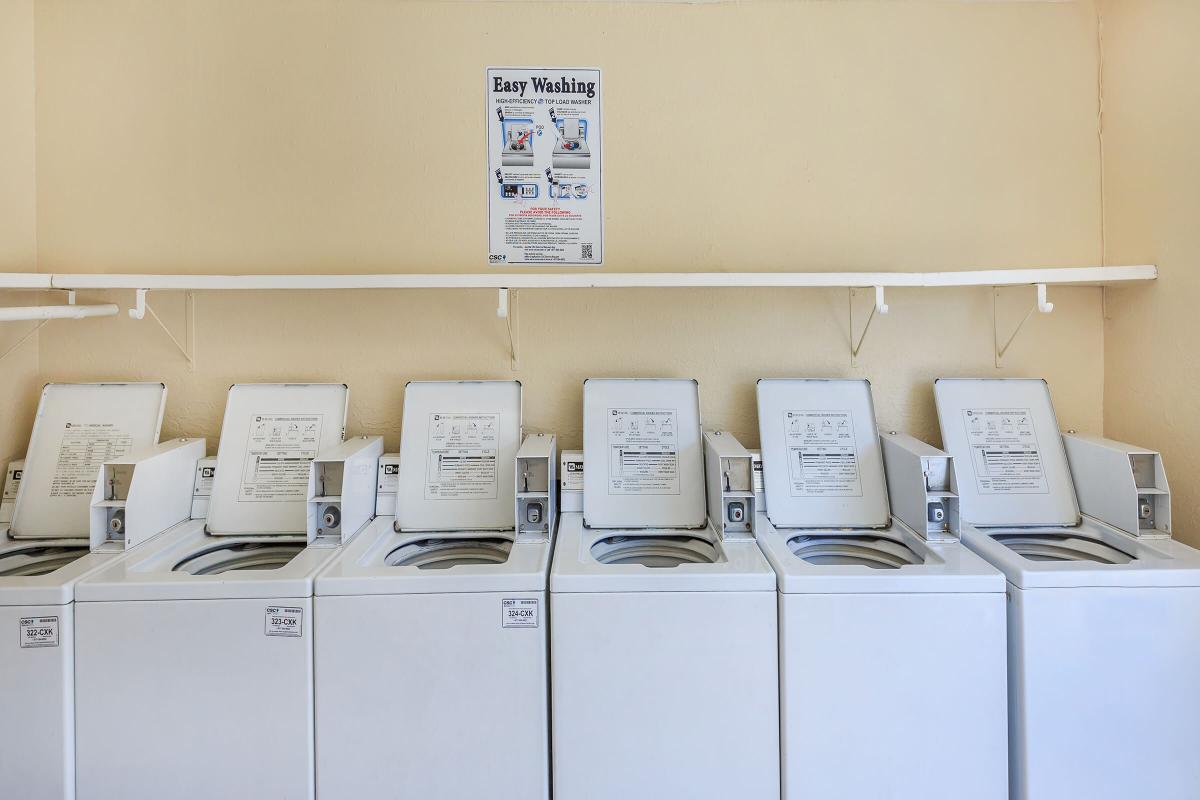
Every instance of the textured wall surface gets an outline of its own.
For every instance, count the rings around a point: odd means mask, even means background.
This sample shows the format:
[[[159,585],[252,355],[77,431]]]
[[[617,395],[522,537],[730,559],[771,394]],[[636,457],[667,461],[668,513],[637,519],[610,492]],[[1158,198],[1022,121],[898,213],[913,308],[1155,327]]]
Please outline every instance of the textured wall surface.
[[[485,192],[493,183],[484,158],[483,68],[511,63],[596,65],[604,69],[608,270],[949,268],[1093,263],[1099,256],[1095,25],[1093,3],[802,2],[798,3],[494,3],[183,0],[167,3],[107,0],[95,3],[40,3],[37,16],[39,213],[41,268],[56,271],[474,271],[486,269]]]
[[[315,380],[346,382],[351,386],[350,434],[383,433],[389,447],[397,446],[403,385],[413,379],[514,378],[523,381],[527,426],[559,433],[561,446],[581,446],[581,383],[588,377],[688,377],[700,380],[704,425],[731,429],[748,444],[758,442],[753,382],[759,377],[854,376],[871,379],[880,424],[937,439],[931,383],[938,376],[1041,375],[1051,380],[1063,425],[1099,432],[1101,424],[1102,329],[1098,289],[1065,289],[1055,292],[1056,312],[1030,321],[1000,371],[993,367],[990,289],[891,292],[891,314],[876,319],[854,369],[849,365],[846,291],[678,290],[526,290],[518,293],[520,370],[511,371],[504,323],[496,318],[494,291],[396,292],[200,293],[196,300],[197,366],[195,373],[155,323],[120,318],[55,325],[42,333],[42,370],[47,379],[164,379],[169,387],[166,435],[206,435],[217,441],[226,390],[232,382]],[[183,336],[182,297],[158,301],[150,299],[177,336]],[[1032,302],[1032,291],[1016,289],[1009,305]]]
[[[36,258],[35,199],[34,0],[7,0],[0,4],[0,271],[31,271]]]
[[[1158,264],[1161,276],[1156,286],[1110,291],[1105,354],[1105,430],[1110,436],[1163,451],[1173,496],[1173,520],[1177,538],[1200,547],[1200,350],[1200,317],[1195,310],[1200,297],[1200,161],[1196,151],[1200,135],[1200,4],[1186,0],[1146,0],[1115,2],[1102,3],[1105,40],[1105,131],[1108,261],[1118,263],[1132,259]]]
[[[35,101],[35,27],[34,0],[6,0],[0,3],[0,271],[33,271],[36,260]],[[36,403],[38,341],[36,333],[25,339],[36,323],[0,323],[0,437],[0,467],[14,456],[23,454]],[[0,293],[0,306],[40,302],[34,293]]]
[[[42,271],[254,272],[485,271],[485,173],[482,92],[484,66],[517,62],[598,65],[605,70],[607,270],[942,269],[1096,263],[1099,258],[1100,179],[1096,135],[1096,29],[1093,3],[870,2],[673,4],[570,3],[113,2],[37,5],[38,245]],[[764,375],[860,375],[872,379],[883,424],[935,436],[930,380],[939,375],[1038,375],[1052,380],[1064,422],[1088,431],[1101,428],[1103,341],[1098,290],[1055,289],[1056,312],[1032,319],[998,372],[993,363],[989,289],[890,292],[891,314],[875,321],[856,368],[849,365],[846,291],[526,291],[519,294],[521,370],[512,373],[494,292],[203,293],[197,297],[197,367],[193,373],[154,323],[117,319],[51,324],[40,337],[41,372],[49,379],[149,377],[171,385],[166,433],[217,435],[225,387],[234,380],[337,379],[352,385],[351,432],[383,431],[395,446],[403,383],[411,379],[516,376],[525,383],[527,424],[561,432],[563,445],[579,445],[580,381],[590,375],[700,378],[706,421],[756,441],[753,380]],[[1029,290],[1012,290],[1001,303],[1004,336],[1031,300]],[[173,331],[183,334],[182,297],[164,294],[151,297]]]

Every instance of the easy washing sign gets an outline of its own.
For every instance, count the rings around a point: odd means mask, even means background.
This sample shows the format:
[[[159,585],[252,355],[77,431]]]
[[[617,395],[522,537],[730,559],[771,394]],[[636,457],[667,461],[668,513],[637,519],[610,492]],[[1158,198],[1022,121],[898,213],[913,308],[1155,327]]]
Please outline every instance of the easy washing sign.
[[[485,116],[487,131],[488,263],[496,267],[511,264],[599,265],[603,259],[603,229],[601,75],[599,69],[561,68],[490,68],[486,69]]]

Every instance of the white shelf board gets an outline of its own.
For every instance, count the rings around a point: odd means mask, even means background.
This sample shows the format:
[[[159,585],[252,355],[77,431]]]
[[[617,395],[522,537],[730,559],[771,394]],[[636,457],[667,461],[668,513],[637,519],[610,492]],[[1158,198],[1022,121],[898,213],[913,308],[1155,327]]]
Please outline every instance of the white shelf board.
[[[415,289],[492,288],[639,288],[836,287],[954,287],[1046,284],[1057,285],[1097,285],[1154,280],[1158,274],[1154,265],[1128,266],[1001,269],[929,272],[776,272],[558,273],[364,274],[322,275],[81,274],[25,275],[38,280],[36,285],[20,285],[19,279],[0,284],[0,288],[47,288],[45,279],[49,278],[51,287],[61,289],[132,289],[217,291],[244,290]]]
[[[52,275],[48,273],[14,273],[0,272],[0,289],[52,289]]]
[[[0,289],[71,289],[76,290],[127,289],[219,291],[248,290],[416,289],[497,288],[521,289],[612,288],[800,288],[1012,286],[1043,283],[1050,285],[1100,285],[1155,280],[1158,272],[1154,265],[1126,266],[998,269],[916,272],[686,272],[633,273],[619,272],[540,273],[348,274],[335,275],[271,274],[267,275],[0,273]]]

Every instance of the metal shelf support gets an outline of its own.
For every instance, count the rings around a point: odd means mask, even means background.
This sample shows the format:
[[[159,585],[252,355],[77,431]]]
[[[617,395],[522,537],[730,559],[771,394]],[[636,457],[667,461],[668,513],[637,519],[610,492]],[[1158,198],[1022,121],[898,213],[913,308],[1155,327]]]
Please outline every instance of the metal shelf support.
[[[993,326],[995,357],[995,367],[1000,368],[1002,359],[1025,324],[1035,313],[1050,314],[1054,309],[1054,304],[1047,299],[1047,286],[1043,283],[1035,284],[1036,294],[1035,301],[1022,318],[1005,342],[1001,346],[998,328],[998,305],[999,287],[993,287]]]
[[[508,337],[510,356],[510,368],[514,371],[519,370],[519,321],[516,317],[518,311],[516,290],[511,291],[507,288],[499,288],[498,293],[498,303],[496,311],[496,316],[505,320]]]
[[[184,304],[185,321],[184,342],[180,342],[167,326],[149,303],[147,297],[149,289],[137,289],[135,295],[135,302],[133,307],[128,310],[129,317],[135,320],[144,320],[148,312],[151,318],[166,335],[187,361],[191,372],[195,370],[195,333],[194,292],[187,291]]]
[[[884,287],[877,284],[874,288],[875,299],[862,331],[855,343],[854,336],[854,302],[856,290],[851,288],[849,295],[849,333],[851,344],[850,353],[852,366],[856,365],[856,360],[864,342],[871,325],[877,314],[882,316],[889,313],[890,307],[885,301]]]

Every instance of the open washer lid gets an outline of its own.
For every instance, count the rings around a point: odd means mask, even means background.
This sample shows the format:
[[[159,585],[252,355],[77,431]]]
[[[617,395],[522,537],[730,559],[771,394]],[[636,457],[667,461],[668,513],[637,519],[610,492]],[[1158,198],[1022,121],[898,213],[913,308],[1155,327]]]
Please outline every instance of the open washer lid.
[[[1047,383],[1039,379],[938,379],[933,386],[944,449],[953,455],[962,519],[977,526],[1074,526],[1080,523],[1080,515],[1066,455]]]
[[[518,381],[455,381],[447,382],[411,382],[406,385],[402,424],[396,526],[403,531],[445,530],[507,530],[515,527],[515,458],[521,442],[522,414],[522,387]]]
[[[49,384],[44,387],[31,434],[20,490],[16,502],[9,535],[21,539],[88,539],[90,531],[90,507],[101,464],[158,443],[167,390],[163,383],[95,383],[91,384]]]
[[[697,381],[684,379],[644,380],[588,379],[584,384],[584,461],[589,465],[584,474],[583,518],[586,526],[594,528],[696,528],[705,525],[706,513],[702,436]]]
[[[889,526],[890,516],[883,462],[869,382],[865,380],[762,380],[757,385],[758,411],[767,515],[773,524],[782,528],[880,528]]]
[[[343,440],[349,388],[343,384],[236,384],[230,388],[222,427],[206,530],[212,535],[276,534],[306,536],[309,465],[320,451],[336,446]]]

